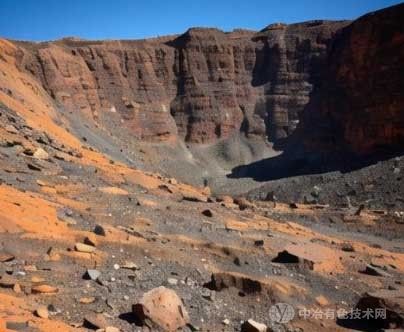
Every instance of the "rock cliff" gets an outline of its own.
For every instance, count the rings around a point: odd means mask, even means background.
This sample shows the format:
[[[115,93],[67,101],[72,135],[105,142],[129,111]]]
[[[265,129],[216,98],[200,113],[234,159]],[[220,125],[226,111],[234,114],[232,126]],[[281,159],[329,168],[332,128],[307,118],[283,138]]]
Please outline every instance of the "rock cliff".
[[[348,150],[357,154],[366,154],[376,152],[392,152],[394,148],[402,149],[404,140],[404,27],[402,23],[404,19],[404,5],[402,4],[373,13],[368,14],[360,18],[338,32],[333,39],[327,56],[324,77],[314,90],[310,102],[304,111],[301,128],[306,147],[312,150]]]
[[[267,139],[280,144],[298,128],[296,137],[312,150],[334,150],[347,149],[359,153],[373,152],[382,146],[401,145],[404,139],[403,94],[404,35],[403,31],[404,5],[399,5],[364,16],[353,22],[343,21],[314,21],[288,25],[279,23],[270,25],[261,31],[236,30],[226,33],[217,29],[193,28],[183,34],[152,39],[132,41],[87,41],[73,38],[41,43],[17,42],[16,61],[19,70],[32,74],[59,106],[72,112],[79,112],[108,126],[108,116],[115,112],[120,118],[120,122],[137,138],[155,141],[180,138],[193,143],[212,143],[238,132]]]
[[[18,41],[19,49],[18,58],[19,68],[34,75],[58,104],[72,111],[84,113],[97,120],[101,112],[119,112],[126,127],[131,129],[135,137],[146,139],[166,139],[177,135],[189,142],[210,143],[230,136],[233,132],[241,131],[248,135],[256,135],[276,140],[288,136],[294,129],[298,121],[298,115],[308,101],[311,90],[323,71],[327,45],[336,31],[349,23],[346,22],[315,21],[291,25],[279,24],[271,25],[259,32],[240,30],[226,33],[216,29],[192,28],[182,35],[138,41],[86,41],[69,38],[57,41],[35,44]]]

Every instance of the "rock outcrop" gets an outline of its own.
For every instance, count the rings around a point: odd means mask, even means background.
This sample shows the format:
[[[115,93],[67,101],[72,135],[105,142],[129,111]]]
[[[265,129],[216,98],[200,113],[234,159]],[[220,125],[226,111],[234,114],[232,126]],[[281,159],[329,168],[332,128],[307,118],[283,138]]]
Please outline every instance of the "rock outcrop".
[[[68,39],[38,44],[19,42],[18,63],[20,69],[29,72],[40,81],[42,85],[58,104],[74,112],[81,112],[98,120],[100,113],[117,112],[135,137],[146,139],[166,139],[177,135],[189,142],[206,143],[229,137],[232,133],[241,131],[248,135],[256,135],[276,140],[288,136],[294,129],[298,121],[298,115],[308,101],[313,84],[317,83],[324,67],[327,45],[334,33],[349,22],[312,21],[293,25],[277,24],[271,25],[260,32],[238,30],[228,33],[215,29],[193,28],[182,35],[138,41],[87,41]]]
[[[327,70],[322,81],[313,92],[313,96],[304,113],[302,127],[304,140],[309,150],[347,150],[359,154],[390,151],[394,148],[402,148],[404,140],[404,28],[402,23],[404,19],[404,5],[400,4],[374,13],[369,13],[338,32],[332,42],[327,57]]]
[[[404,4],[363,16],[352,23],[348,21],[314,21],[288,25],[279,23],[270,25],[261,31],[236,30],[226,33],[217,29],[193,28],[181,35],[134,41],[87,41],[70,38],[44,43],[14,42],[17,47],[16,64],[21,71],[31,73],[59,106],[72,112],[79,112],[107,126],[113,113],[119,117],[120,126],[127,128],[134,137],[150,140],[166,140],[179,137],[187,142],[200,143],[213,143],[239,132],[249,136],[258,136],[280,144],[298,128],[303,135],[296,135],[312,150],[351,150],[357,153],[373,152],[381,146],[401,145],[404,139],[403,98],[403,51],[404,37],[403,28]]]

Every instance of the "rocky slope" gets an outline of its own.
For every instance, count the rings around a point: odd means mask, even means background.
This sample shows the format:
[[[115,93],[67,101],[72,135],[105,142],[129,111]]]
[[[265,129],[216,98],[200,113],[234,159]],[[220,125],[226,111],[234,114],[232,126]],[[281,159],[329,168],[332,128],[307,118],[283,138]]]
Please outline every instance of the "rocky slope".
[[[297,332],[344,331],[348,328],[366,331],[404,327],[403,278],[404,273],[403,214],[380,210],[333,207],[315,204],[287,204],[270,202],[253,202],[237,197],[211,195],[209,188],[196,188],[157,174],[142,172],[99,151],[87,142],[81,142],[68,131],[62,115],[40,110],[47,105],[42,103],[40,86],[34,99],[30,99],[31,85],[17,85],[21,94],[0,92],[0,100],[16,110],[0,104],[0,331],[80,332],[101,330],[106,332],[195,331],[280,331]],[[21,80],[29,78],[0,64],[0,70],[7,74],[11,88]],[[292,314],[282,319],[275,313],[284,308],[278,303],[287,303]],[[375,320],[375,309],[381,310],[381,315]],[[371,311],[373,316],[366,318],[365,313]]]

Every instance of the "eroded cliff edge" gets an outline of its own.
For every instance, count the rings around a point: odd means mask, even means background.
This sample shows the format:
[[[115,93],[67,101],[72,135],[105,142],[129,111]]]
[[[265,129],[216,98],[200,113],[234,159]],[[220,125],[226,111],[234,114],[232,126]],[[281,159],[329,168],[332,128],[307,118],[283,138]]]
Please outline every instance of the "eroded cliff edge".
[[[153,141],[179,138],[192,143],[214,143],[240,132],[249,137],[261,137],[275,143],[281,143],[297,129],[294,142],[303,142],[306,149],[314,151],[334,151],[347,150],[357,153],[371,153],[381,148],[400,147],[404,140],[403,91],[404,35],[402,23],[404,19],[404,5],[397,5],[362,17],[353,22],[314,21],[289,25],[273,24],[260,31],[235,30],[228,33],[215,29],[193,28],[181,35],[134,41],[86,41],[72,38],[42,43],[17,42],[16,62],[19,69],[32,75],[43,87],[59,106],[72,112],[78,112],[108,127],[108,115],[116,112],[120,117],[121,126],[127,128],[134,137]]]
[[[273,24],[259,32],[241,30],[225,33],[217,29],[193,28],[182,35],[139,41],[85,41],[70,39],[36,44],[19,42],[18,63],[21,70],[31,72],[59,105],[72,111],[84,113],[97,120],[101,112],[118,112],[135,137],[145,139],[166,139],[178,135],[186,141],[198,143],[211,143],[240,131],[248,135],[267,137],[273,141],[287,137],[296,127],[299,113],[308,102],[313,85],[317,84],[324,69],[327,47],[334,33],[350,22],[313,21],[291,25]]]

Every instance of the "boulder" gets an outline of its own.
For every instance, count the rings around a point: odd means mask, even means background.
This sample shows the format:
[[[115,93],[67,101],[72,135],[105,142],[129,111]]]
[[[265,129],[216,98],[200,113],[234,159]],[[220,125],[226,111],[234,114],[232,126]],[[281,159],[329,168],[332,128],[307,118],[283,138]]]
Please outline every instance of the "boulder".
[[[34,152],[33,157],[36,159],[45,160],[49,159],[49,155],[44,149],[40,148],[39,148]]]
[[[185,326],[189,321],[189,316],[179,296],[172,290],[161,286],[162,287],[155,288],[144,294],[139,302],[133,306],[133,312],[139,321],[144,322],[146,318],[147,318],[159,327],[166,331],[174,331],[181,327]]]

